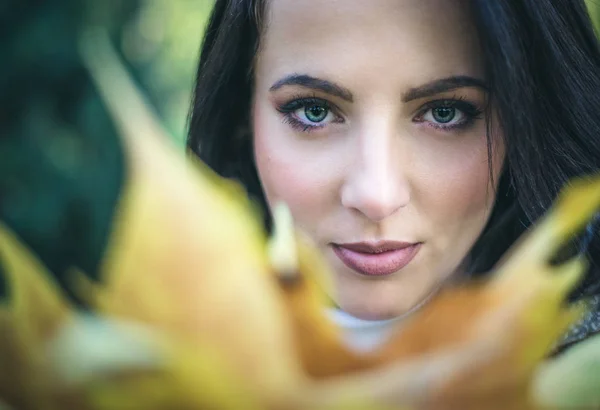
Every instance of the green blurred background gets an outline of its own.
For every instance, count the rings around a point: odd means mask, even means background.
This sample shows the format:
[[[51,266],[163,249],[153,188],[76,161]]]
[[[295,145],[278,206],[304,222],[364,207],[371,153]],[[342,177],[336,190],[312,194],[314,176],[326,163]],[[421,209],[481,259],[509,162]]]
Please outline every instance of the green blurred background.
[[[72,298],[77,301],[68,284],[68,269],[76,267],[95,279],[99,278],[100,266],[110,236],[116,208],[127,176],[127,165],[115,125],[83,61],[79,46],[82,34],[92,28],[104,28],[121,60],[171,136],[183,153],[187,115],[201,40],[213,0],[0,0],[0,217],[0,223],[7,226],[33,251]],[[0,295],[8,292],[0,258]]]
[[[178,142],[183,142],[185,131],[185,121],[188,112],[197,60],[202,36],[213,2],[212,0],[144,0],[129,14],[123,26],[117,46],[135,74],[150,100],[154,104],[166,127]]]
[[[163,121],[166,128],[180,145],[184,143],[186,122],[202,36],[213,4],[213,0],[153,0],[123,1],[109,0],[102,6],[92,5],[91,14],[111,29],[114,36],[114,45],[121,53],[124,60],[141,87]],[[115,24],[115,15],[119,23]]]

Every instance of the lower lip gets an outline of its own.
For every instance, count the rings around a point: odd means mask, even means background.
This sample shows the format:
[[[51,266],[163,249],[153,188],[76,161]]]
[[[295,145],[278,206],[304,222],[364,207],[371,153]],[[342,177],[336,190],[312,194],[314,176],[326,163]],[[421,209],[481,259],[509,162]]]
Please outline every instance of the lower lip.
[[[348,267],[361,274],[368,276],[385,276],[390,275],[398,271],[410,263],[417,253],[420,248],[420,243],[402,249],[372,254],[353,251],[339,246],[333,245],[333,250],[340,260]]]

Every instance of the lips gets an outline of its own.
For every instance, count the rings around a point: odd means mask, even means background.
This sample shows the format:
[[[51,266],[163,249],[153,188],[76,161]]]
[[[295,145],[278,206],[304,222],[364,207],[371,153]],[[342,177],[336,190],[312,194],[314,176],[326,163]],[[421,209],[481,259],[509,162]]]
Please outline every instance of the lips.
[[[380,242],[366,242],[342,244],[333,244],[333,248],[334,252],[343,263],[350,268],[359,273],[368,276],[384,276],[392,274],[400,270],[413,260],[421,246],[421,243],[411,243],[391,241],[384,241]]]

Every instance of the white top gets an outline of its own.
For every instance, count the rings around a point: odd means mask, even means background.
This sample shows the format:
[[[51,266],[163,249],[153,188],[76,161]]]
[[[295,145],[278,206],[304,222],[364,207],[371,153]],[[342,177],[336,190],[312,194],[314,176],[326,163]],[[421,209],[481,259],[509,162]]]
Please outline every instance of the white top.
[[[387,340],[387,339],[397,327],[396,325],[402,318],[396,318],[385,320],[365,320],[357,318],[339,309],[329,309],[328,314],[332,321],[341,328],[343,336],[348,346],[353,349],[360,351],[364,351],[371,350]]]

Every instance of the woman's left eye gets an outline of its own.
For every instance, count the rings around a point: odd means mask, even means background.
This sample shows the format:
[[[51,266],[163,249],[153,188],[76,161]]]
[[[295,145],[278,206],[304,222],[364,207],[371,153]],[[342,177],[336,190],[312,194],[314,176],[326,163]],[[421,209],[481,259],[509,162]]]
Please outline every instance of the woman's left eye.
[[[469,125],[481,114],[480,110],[472,104],[465,101],[455,100],[443,100],[434,102],[425,107],[415,119],[416,122],[428,122],[432,127],[442,129],[451,129]]]
[[[429,110],[423,117],[424,120],[441,124],[454,124],[463,120],[464,120],[464,113],[456,108],[454,107],[437,107]]]

